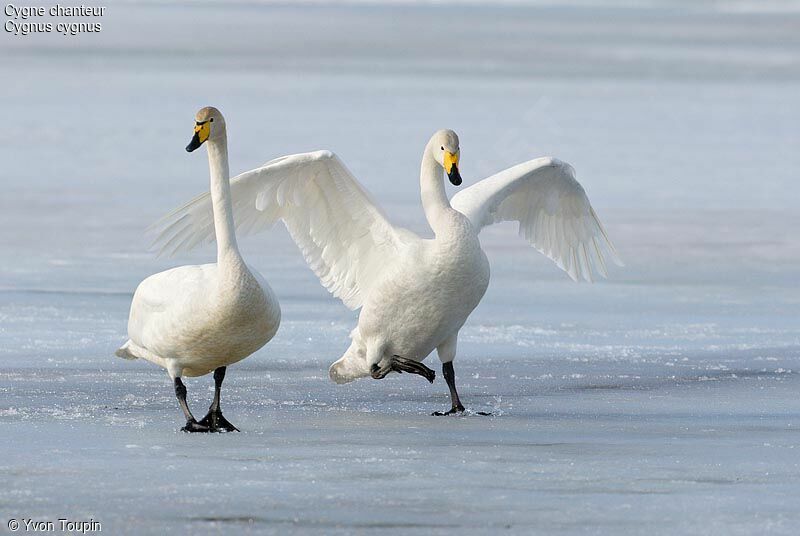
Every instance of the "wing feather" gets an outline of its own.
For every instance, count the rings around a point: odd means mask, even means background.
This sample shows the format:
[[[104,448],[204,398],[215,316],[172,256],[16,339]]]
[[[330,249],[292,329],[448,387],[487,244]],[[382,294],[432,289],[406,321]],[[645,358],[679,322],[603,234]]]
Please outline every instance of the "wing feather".
[[[539,251],[551,259],[574,280],[582,279],[591,282],[595,271],[605,278],[608,274],[604,256],[608,255],[620,267],[622,262],[580,184],[575,178],[574,171],[570,165],[553,158],[546,157],[529,161],[505,170],[459,192],[451,201],[452,206],[467,216],[478,229],[494,223],[516,220],[519,224],[519,234]]]
[[[279,219],[283,221],[306,261],[325,287],[352,309],[360,307],[366,294],[382,273],[382,266],[417,236],[392,225],[337,156],[328,150],[279,157],[261,167],[244,173],[231,180],[231,192],[235,224],[240,235],[252,234],[271,227]],[[211,195],[206,192],[162,218],[150,228],[156,235],[153,245],[162,254],[175,254],[215,240]]]

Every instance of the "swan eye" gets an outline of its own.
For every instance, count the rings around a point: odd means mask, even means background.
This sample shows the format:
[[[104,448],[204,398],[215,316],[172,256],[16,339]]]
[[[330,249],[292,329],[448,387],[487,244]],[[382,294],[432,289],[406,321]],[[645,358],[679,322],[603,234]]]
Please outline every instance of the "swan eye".
[[[444,151],[444,147],[442,146],[441,145],[441,150]]]

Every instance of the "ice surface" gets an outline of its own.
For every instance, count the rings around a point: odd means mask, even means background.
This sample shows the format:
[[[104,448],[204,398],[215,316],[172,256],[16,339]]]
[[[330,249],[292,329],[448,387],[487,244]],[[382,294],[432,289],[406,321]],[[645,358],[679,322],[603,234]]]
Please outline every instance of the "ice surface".
[[[800,167],[800,16],[797,2],[608,2],[603,4],[532,2],[501,7],[403,4],[287,7],[266,2],[214,5],[159,2],[110,4],[102,33],[75,38],[3,36],[0,42],[4,110],[0,138],[0,473],[0,531],[11,517],[95,519],[111,534],[211,533],[412,534],[794,534],[800,521],[800,328],[798,174]],[[117,360],[112,352],[124,339],[131,292],[144,276],[177,264],[209,261],[213,248],[175,259],[154,259],[142,232],[154,219],[208,186],[207,161],[202,155],[184,153],[195,109],[210,103],[223,109],[229,125],[232,171],[243,171],[281,154],[329,147],[340,155],[396,221],[425,234],[416,181],[422,146],[435,128],[454,127],[461,135],[465,184],[527,158],[550,154],[572,163],[627,265],[596,285],[575,284],[517,237],[511,224],[488,229],[482,238],[494,271],[488,294],[462,331],[456,367],[463,399],[472,411],[492,411],[495,416],[429,417],[449,404],[445,385],[405,375],[335,387],[327,378],[327,366],[343,352],[356,316],[323,291],[282,228],[241,241],[245,255],[269,280],[283,302],[284,322],[273,343],[228,371],[222,407],[243,433],[199,438],[179,433],[180,415],[166,374],[148,363]],[[190,403],[200,415],[212,398],[212,380],[188,379]]]

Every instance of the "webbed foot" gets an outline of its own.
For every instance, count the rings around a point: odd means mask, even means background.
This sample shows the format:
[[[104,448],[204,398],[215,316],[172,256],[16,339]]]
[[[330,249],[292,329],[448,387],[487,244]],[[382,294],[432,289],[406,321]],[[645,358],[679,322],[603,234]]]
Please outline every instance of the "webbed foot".
[[[459,403],[453,406],[450,410],[444,412],[438,411],[432,413],[431,416],[444,416],[451,415],[464,412],[465,410],[464,406]]]
[[[203,424],[199,423],[193,419],[187,420],[185,427],[180,428],[182,432],[195,433],[207,433],[212,431],[209,427]]]
[[[465,408],[460,404],[457,406],[452,407],[450,410],[444,412],[440,411],[433,412],[431,415],[434,416],[445,416],[452,415],[465,412]],[[469,413],[481,416],[490,416],[494,415],[490,412],[479,411],[475,412],[471,412]]]
[[[375,364],[372,366],[371,375],[374,379],[384,379],[388,373],[393,371],[400,373],[405,372],[422,376],[432,384],[435,379],[435,371],[424,365],[423,363],[399,356],[394,355],[382,366]]]
[[[208,413],[199,423],[200,426],[205,426],[211,432],[238,432],[239,430],[224,417],[220,409],[214,410],[210,409]]]

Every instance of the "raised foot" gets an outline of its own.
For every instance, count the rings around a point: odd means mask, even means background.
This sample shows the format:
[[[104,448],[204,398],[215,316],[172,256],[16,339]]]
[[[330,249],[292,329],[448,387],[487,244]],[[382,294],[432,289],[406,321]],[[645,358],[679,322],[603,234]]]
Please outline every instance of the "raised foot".
[[[207,426],[200,423],[193,419],[187,421],[185,426],[181,428],[181,432],[194,433],[208,433],[212,430]]]
[[[422,376],[431,383],[435,381],[436,372],[423,364],[423,363],[399,356],[393,355],[382,367],[377,364],[372,365],[371,376],[375,379],[384,379],[388,373],[393,371],[400,373],[405,372]]]
[[[215,410],[210,409],[207,415],[201,420],[199,424],[208,428],[208,431],[213,432],[238,432],[239,430],[227,420],[219,409]]]

